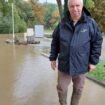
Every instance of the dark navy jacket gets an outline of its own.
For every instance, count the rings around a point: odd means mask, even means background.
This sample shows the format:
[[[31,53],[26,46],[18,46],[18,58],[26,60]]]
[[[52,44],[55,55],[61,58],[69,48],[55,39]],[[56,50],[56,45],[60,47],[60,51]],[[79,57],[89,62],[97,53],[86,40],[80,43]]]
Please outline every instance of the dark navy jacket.
[[[99,61],[99,57],[101,53],[102,37],[102,35],[94,19],[93,20],[87,11],[86,13],[83,9],[83,12],[81,18],[76,24],[74,27],[73,22],[70,17],[69,13],[64,17],[54,31],[52,37],[53,35],[52,44],[51,42],[51,47],[50,58],[49,56],[50,61],[56,60],[58,57],[58,70],[59,70],[66,73],[71,75],[75,75],[82,74],[88,72],[88,66],[89,64],[93,64],[96,65]]]

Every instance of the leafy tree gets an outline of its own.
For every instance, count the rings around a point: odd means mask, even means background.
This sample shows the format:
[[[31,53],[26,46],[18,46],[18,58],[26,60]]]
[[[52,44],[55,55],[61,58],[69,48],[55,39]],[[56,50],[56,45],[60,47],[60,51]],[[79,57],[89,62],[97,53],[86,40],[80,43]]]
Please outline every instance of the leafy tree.
[[[36,25],[37,24],[43,24],[44,22],[44,13],[43,8],[41,4],[39,4],[37,0],[29,0],[32,7],[33,12]]]
[[[101,31],[104,32],[105,32],[105,0],[101,1],[102,0],[94,0],[95,4],[95,6],[92,10],[91,8],[91,13],[92,15],[95,19],[100,27]]]
[[[38,0],[29,0],[29,2],[26,2],[22,0],[8,0],[8,3],[3,2],[6,0],[0,0],[0,28],[1,26],[0,31],[0,33],[8,33],[12,32],[12,12],[11,3],[14,3],[14,14],[15,28],[15,32],[22,32],[26,31],[27,26],[28,27],[32,27],[36,24],[42,24],[43,22],[43,10],[42,6],[38,3]]]
[[[13,10],[14,8],[14,16],[15,28],[14,26],[15,30],[13,31],[18,32],[24,32],[25,31],[27,27],[24,21],[24,20],[21,19],[18,13],[18,9],[16,9],[17,5],[15,5],[16,2],[19,2],[17,1],[15,1],[15,2],[13,0],[9,0],[8,3],[5,3],[4,0],[2,0],[1,4],[2,6],[0,6],[1,7],[2,7],[1,10],[0,10],[3,15],[0,17],[0,24],[1,30],[0,28],[0,33],[11,33],[12,31],[12,4],[10,3],[14,2],[14,7]]]
[[[46,3],[42,6],[44,6],[44,20],[45,24],[44,22],[45,28],[49,29],[53,28],[56,23],[57,25],[57,21],[58,22],[60,18],[58,9],[56,4],[52,4],[48,3],[46,5]]]
[[[9,33],[11,30],[11,17],[9,15],[8,19],[6,16],[2,18],[0,18],[0,33]]]
[[[33,27],[33,26],[35,23],[31,21],[34,21],[34,18],[33,20],[34,16],[31,4],[28,2],[23,1],[19,0],[17,0],[15,4],[16,4],[16,9],[18,12],[20,19],[24,21],[27,25],[27,27]]]
[[[23,19],[21,19],[16,8],[14,10],[14,18],[15,28],[15,32],[25,32],[27,27],[26,24]]]
[[[94,6],[94,1],[92,0],[84,0],[84,4],[87,9],[92,9]]]
[[[51,28],[54,29],[55,27],[56,26],[57,26],[59,19],[60,21],[59,15],[59,11],[57,10],[55,10],[52,14],[50,21]]]

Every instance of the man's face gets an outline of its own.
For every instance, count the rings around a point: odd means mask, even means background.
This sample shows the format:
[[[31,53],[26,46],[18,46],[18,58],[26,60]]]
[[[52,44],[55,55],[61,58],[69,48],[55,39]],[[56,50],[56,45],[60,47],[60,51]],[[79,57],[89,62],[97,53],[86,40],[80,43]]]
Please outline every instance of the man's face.
[[[74,21],[78,21],[80,18],[82,13],[83,3],[82,4],[81,0],[70,0],[68,6],[71,17],[73,20]]]

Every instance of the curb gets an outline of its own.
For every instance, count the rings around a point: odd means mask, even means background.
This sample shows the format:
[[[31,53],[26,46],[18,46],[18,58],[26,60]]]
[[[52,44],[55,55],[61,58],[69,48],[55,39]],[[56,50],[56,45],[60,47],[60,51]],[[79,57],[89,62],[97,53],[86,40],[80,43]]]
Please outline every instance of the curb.
[[[52,39],[53,38],[50,38],[44,37],[43,39],[47,41],[50,41],[51,43]]]
[[[86,75],[86,77],[90,80],[91,80],[96,83],[100,85],[105,88],[105,82],[104,82],[97,80],[94,78],[90,76]]]
[[[49,55],[43,52],[40,53],[40,54],[48,58],[49,56]]]

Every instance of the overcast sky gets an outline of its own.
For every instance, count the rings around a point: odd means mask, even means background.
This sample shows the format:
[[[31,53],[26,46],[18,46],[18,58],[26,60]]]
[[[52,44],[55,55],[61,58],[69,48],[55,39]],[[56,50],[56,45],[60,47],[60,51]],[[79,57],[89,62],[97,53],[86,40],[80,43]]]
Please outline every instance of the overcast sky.
[[[50,3],[56,3],[56,0],[39,0],[40,3],[46,2],[46,1]],[[64,0],[61,1],[63,2]]]

